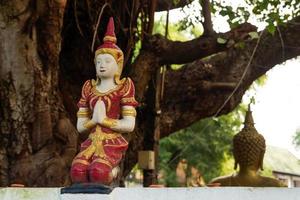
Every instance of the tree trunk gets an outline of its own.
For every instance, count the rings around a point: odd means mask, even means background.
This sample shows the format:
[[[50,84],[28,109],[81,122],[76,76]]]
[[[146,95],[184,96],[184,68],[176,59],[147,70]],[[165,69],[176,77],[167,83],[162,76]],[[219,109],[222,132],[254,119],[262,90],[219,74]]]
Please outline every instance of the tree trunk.
[[[0,109],[0,186],[7,186],[13,183],[21,183],[27,186],[64,186],[70,184],[69,173],[71,162],[78,150],[78,145],[86,136],[79,137],[75,127],[77,106],[83,81],[96,77],[93,61],[94,53],[92,46],[93,40],[96,48],[101,42],[109,16],[115,17],[116,32],[118,43],[125,55],[124,76],[130,76],[136,84],[136,97],[139,103],[136,127],[134,132],[125,136],[129,141],[129,147],[123,164],[124,168],[123,175],[126,176],[137,162],[137,151],[153,143],[155,114],[154,109],[155,91],[152,86],[156,71],[162,64],[185,63],[184,67],[177,71],[167,70],[164,100],[161,103],[162,113],[160,123],[161,136],[164,137],[201,119],[230,112],[238,105],[244,93],[254,80],[265,73],[274,66],[286,60],[300,55],[299,23],[300,17],[295,18],[284,26],[279,26],[277,31],[273,36],[264,31],[259,41],[249,37],[248,33],[257,30],[253,25],[245,24],[226,33],[214,33],[185,42],[170,41],[161,36],[151,35],[154,11],[174,8],[180,5],[185,5],[191,1],[180,1],[175,5],[172,1],[160,0],[156,1],[135,0],[131,1],[77,0],[2,0],[0,4]],[[139,39],[143,43],[138,55],[132,62],[136,44]],[[227,43],[220,45],[217,41],[218,36],[227,39]],[[138,16],[142,26],[137,26]],[[244,48],[239,47],[240,42],[244,44]],[[234,91],[228,102],[224,103]],[[98,18],[99,26],[97,30]]]
[[[56,186],[69,184],[68,171],[69,165],[76,151],[76,131],[68,118],[64,108],[58,86],[58,64],[61,39],[60,35],[65,4],[65,1],[1,1],[1,28],[0,36],[1,54],[0,62],[1,112],[1,128],[0,185],[5,186],[15,183],[19,183],[29,186]]]

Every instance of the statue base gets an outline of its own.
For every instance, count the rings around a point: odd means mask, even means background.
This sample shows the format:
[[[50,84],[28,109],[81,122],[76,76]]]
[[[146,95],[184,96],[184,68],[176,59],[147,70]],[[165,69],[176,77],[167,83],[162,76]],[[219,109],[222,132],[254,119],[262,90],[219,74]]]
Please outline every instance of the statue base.
[[[102,184],[96,183],[79,183],[68,186],[70,187],[61,188],[61,194],[71,193],[73,194],[80,193],[93,194],[97,193],[98,194],[109,194],[112,192],[113,188],[106,186]]]

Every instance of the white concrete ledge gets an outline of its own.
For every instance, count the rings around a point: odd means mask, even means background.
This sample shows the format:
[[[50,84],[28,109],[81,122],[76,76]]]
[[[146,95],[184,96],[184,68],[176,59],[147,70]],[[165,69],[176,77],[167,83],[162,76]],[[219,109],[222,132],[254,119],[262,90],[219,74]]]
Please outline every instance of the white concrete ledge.
[[[43,200],[41,199],[48,200],[59,200],[60,198],[60,188],[1,188],[0,191],[0,200],[21,200],[25,199],[35,200]]]
[[[66,194],[60,195],[60,188],[0,188],[0,200],[71,200],[90,200],[94,199],[101,200],[202,200],[254,200],[300,200],[300,188],[258,188],[236,187],[228,187],[220,188],[218,188],[118,188],[114,189],[112,193],[108,195],[94,194]]]

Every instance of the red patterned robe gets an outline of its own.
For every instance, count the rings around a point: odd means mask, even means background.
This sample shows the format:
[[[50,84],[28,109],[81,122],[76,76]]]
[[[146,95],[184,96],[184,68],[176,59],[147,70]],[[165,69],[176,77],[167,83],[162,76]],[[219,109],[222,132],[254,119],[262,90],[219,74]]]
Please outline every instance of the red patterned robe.
[[[112,175],[112,169],[119,165],[123,155],[127,149],[129,143],[122,137],[121,133],[117,133],[110,129],[97,124],[95,128],[92,129],[88,139],[81,144],[81,148],[79,154],[74,158],[71,169],[71,178],[74,183],[93,182],[105,184],[110,184],[113,178]],[[135,92],[134,85],[130,78],[127,78],[124,82],[116,87],[116,88],[104,93],[97,91],[95,81],[91,80],[86,81],[82,89],[82,95],[78,105],[79,108],[84,108],[92,111],[94,108],[98,100],[102,100],[105,104],[107,117],[114,119],[121,119],[120,115],[122,106],[131,106],[136,107],[138,103],[136,101],[134,97]]]

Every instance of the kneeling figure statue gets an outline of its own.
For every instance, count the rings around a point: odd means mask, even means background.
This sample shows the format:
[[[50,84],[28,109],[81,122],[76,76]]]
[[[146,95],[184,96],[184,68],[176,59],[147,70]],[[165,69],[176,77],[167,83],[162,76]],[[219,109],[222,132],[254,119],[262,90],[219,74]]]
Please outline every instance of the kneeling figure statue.
[[[120,76],[122,71],[124,58],[122,50],[116,44],[116,39],[114,31],[114,25],[113,18],[110,18],[102,45],[98,47],[95,53],[95,60],[97,80],[87,80],[84,84],[82,90],[81,98],[78,104],[79,110],[77,114],[78,119],[77,124],[77,128],[79,132],[90,132],[89,137],[81,144],[80,153],[73,159],[71,170],[71,178],[73,183],[98,183],[109,186],[117,175],[122,157],[125,153],[129,143],[122,137],[121,133],[132,132],[135,125],[136,109],[137,103],[134,97],[135,92],[134,85],[130,78],[124,78],[120,80]]]

